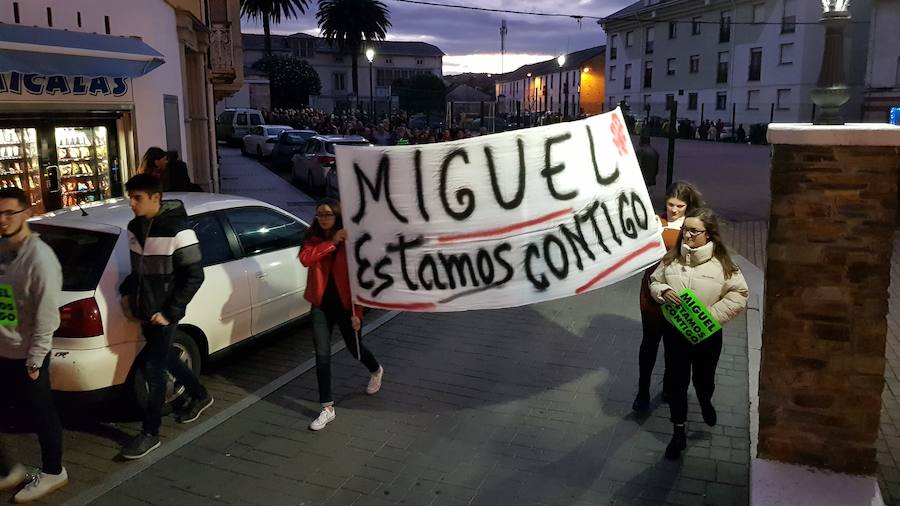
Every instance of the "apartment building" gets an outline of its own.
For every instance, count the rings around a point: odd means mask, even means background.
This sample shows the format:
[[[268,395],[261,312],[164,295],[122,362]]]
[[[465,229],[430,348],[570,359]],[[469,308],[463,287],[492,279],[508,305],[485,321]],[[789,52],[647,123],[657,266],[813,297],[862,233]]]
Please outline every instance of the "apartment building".
[[[818,22],[822,14],[822,2],[809,0],[640,0],[609,16],[601,23],[607,35],[606,76],[607,103],[627,102],[635,115],[668,116],[667,103],[677,102],[677,117],[699,121],[703,119],[747,124],[775,122],[810,122],[815,114],[809,92],[815,88],[822,62],[825,28]],[[845,56],[851,99],[844,109],[848,122],[861,120],[867,62],[870,44],[869,23],[854,23],[846,33]],[[856,21],[869,20],[873,0],[855,0],[850,7]]]

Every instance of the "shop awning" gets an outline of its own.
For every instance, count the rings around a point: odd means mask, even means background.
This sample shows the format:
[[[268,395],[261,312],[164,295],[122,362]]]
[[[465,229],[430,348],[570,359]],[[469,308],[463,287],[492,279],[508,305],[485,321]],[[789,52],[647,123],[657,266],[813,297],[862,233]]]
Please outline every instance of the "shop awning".
[[[0,23],[0,72],[15,72],[49,75],[101,76],[120,77],[140,77],[164,63],[164,56],[138,38],[95,34]]]

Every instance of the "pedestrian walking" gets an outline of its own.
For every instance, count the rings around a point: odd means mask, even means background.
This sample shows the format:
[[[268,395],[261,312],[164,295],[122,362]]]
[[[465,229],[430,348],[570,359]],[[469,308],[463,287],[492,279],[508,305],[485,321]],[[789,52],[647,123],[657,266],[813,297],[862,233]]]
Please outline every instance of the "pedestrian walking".
[[[638,391],[632,406],[633,412],[642,413],[649,411],[651,379],[666,322],[659,305],[652,297],[649,288],[650,276],[658,265],[656,264],[645,270],[642,280],[639,299],[641,312],[642,336],[639,353],[639,378]],[[676,181],[667,189],[665,203],[666,211],[658,216],[663,229],[662,238],[667,251],[671,251],[676,245],[687,212],[704,205],[702,194],[690,183],[683,181]],[[667,401],[664,379],[663,401]]]
[[[166,391],[166,369],[170,372],[178,383],[184,386],[190,399],[175,416],[179,423],[193,422],[213,403],[213,399],[192,372],[172,350],[178,323],[185,315],[186,307],[199,289],[204,279],[201,250],[195,233],[188,225],[186,212],[181,201],[163,201],[162,182],[150,174],[140,174],[131,178],[125,185],[135,217],[127,225],[132,269],[120,287],[123,305],[132,317],[140,321],[143,335],[146,343],[141,353],[142,366],[150,388],[141,431],[122,451],[122,458],[139,459],[160,446],[159,432]]]
[[[158,178],[163,179],[165,173],[170,160],[170,154],[158,147],[149,147],[146,151],[142,159],[139,169],[139,173],[144,173],[153,175]]]
[[[720,236],[718,219],[710,208],[701,207],[687,213],[676,246],[668,252],[651,276],[650,290],[653,297],[660,304],[681,304],[679,293],[689,287],[716,320],[723,326],[740,314],[746,306],[748,298],[748,287],[742,274],[731,258]],[[712,402],[715,385],[715,373],[722,347],[722,329],[695,345],[668,322],[664,329],[665,360],[666,374],[664,387],[669,397],[670,419],[673,424],[673,436],[665,451],[665,458],[672,460],[678,459],[686,446],[687,390],[692,380],[704,422],[710,426],[717,424],[717,415]]]
[[[300,261],[309,270],[304,297],[313,305],[311,314],[316,358],[316,375],[322,412],[309,426],[310,430],[319,431],[336,418],[331,387],[331,336],[333,329],[337,326],[350,353],[366,366],[371,375],[365,392],[372,396],[380,390],[384,371],[369,349],[360,341],[362,310],[360,306],[352,304],[349,279],[346,248],[346,231],[343,227],[340,203],[333,199],[324,199],[316,207],[315,221],[306,234],[300,254]]]
[[[30,414],[39,439],[42,461],[40,470],[27,485],[14,496],[15,503],[24,503],[36,500],[66,485],[68,478],[67,471],[62,465],[62,427],[51,393],[49,362],[53,335],[60,323],[59,300],[63,282],[62,268],[54,252],[37,234],[31,231],[27,221],[31,214],[29,199],[23,190],[13,187],[0,189],[0,309],[0,404],[4,409],[13,401],[25,406]],[[8,490],[21,484],[25,479],[25,469],[21,464],[12,462],[0,446],[0,490]]]

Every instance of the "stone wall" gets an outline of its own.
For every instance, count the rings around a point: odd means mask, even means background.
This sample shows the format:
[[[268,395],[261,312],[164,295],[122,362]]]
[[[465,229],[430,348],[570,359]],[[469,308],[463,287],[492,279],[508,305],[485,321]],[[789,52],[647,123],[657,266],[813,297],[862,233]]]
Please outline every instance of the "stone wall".
[[[780,144],[773,146],[771,223],[769,229],[762,359],[760,378],[760,457],[854,474],[873,474],[876,469],[876,448],[884,377],[886,322],[892,246],[897,211],[900,147]],[[777,143],[777,134],[770,133],[770,140]]]

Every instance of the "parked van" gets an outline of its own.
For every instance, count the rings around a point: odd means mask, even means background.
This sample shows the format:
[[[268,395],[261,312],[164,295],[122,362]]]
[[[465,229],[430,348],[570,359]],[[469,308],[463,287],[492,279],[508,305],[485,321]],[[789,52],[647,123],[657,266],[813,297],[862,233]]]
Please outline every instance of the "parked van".
[[[216,121],[216,136],[217,140],[224,141],[231,145],[235,145],[239,144],[252,127],[264,124],[263,115],[259,110],[246,108],[227,108],[218,117]]]

